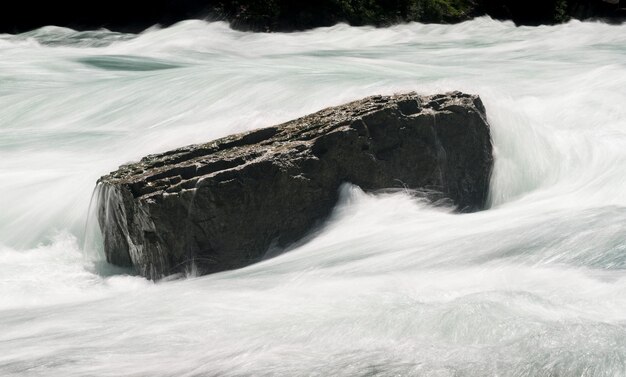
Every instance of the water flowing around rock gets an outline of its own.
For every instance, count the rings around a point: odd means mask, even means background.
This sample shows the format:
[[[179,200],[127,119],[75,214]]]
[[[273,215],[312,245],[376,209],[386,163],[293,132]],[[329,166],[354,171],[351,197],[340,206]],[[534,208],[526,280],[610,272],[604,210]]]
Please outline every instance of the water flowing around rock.
[[[270,249],[285,249],[324,222],[337,201],[339,186],[349,182],[369,191],[384,190],[420,191],[434,199],[446,198],[463,213],[485,208],[490,175],[493,167],[492,144],[484,106],[477,96],[454,92],[430,96],[420,96],[415,93],[370,97],[344,105],[327,109],[287,123],[231,136],[204,144],[194,145],[143,158],[140,162],[126,165],[99,180],[99,222],[104,238],[104,249],[109,263],[134,268],[143,276],[156,279],[192,268],[203,274],[243,267],[262,259]]]
[[[152,29],[137,35],[48,28],[26,35],[0,37],[0,376],[372,376],[618,376],[626,374],[626,105],[626,26],[574,22],[553,27],[526,28],[484,18],[457,25],[403,25],[386,29],[337,27],[292,34],[250,34],[233,31],[223,23],[185,22],[166,29]],[[107,265],[98,244],[97,220],[93,217],[83,238],[95,181],[103,175],[144,156],[285,122],[322,109],[372,95],[416,91],[421,93],[478,92],[487,110],[493,138],[495,161],[486,211],[460,215],[402,193],[369,194],[353,186],[345,186],[325,228],[293,251],[245,268],[206,276],[156,283]]]

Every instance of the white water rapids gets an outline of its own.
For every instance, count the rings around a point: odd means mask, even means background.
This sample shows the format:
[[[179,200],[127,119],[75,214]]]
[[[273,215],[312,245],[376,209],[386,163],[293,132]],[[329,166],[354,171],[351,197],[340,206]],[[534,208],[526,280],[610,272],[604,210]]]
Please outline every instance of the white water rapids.
[[[0,376],[551,376],[626,376],[626,26],[574,22],[552,27],[520,27],[483,18],[452,26],[411,24],[382,29],[339,26],[292,34],[256,34],[233,31],[226,24],[191,21],[134,35],[97,31],[81,33],[50,27],[19,35],[0,35]],[[492,128],[496,162],[490,190],[490,209],[461,216],[401,194],[369,195],[347,186],[330,222],[311,241],[284,255],[244,269],[208,276],[154,283],[103,263],[88,207],[96,178],[144,155],[289,120],[326,107],[370,95],[412,90],[425,94],[459,90],[482,96]]]

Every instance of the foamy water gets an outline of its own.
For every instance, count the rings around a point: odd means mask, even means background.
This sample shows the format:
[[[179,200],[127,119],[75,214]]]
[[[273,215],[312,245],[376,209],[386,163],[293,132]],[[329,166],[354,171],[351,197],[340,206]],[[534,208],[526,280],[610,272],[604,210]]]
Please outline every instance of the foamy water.
[[[226,24],[191,21],[134,35],[102,31],[82,32],[50,27],[19,35],[0,35],[0,376],[624,376],[626,368],[626,26],[573,22],[553,27],[523,28],[483,18],[452,26],[411,24],[382,29],[339,26],[292,34],[255,34],[232,31]],[[288,253],[241,270],[156,284],[104,263],[90,202],[96,178],[144,155],[285,121],[326,107],[370,95],[412,90],[425,94],[456,90],[480,94],[487,108],[495,149],[496,161],[487,212],[459,215],[403,194],[364,194],[358,187],[345,186],[331,220],[311,240]]]

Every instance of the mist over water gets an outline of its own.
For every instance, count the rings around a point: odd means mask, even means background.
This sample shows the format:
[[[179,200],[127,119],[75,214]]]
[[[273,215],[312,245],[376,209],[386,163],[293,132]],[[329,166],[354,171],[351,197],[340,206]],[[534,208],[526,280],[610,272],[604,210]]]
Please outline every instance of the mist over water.
[[[232,31],[227,24],[186,21],[165,29],[154,28],[137,35],[48,27],[19,35],[0,35],[0,376],[610,376],[626,376],[626,26],[576,22],[550,27],[515,27],[511,23],[482,18],[456,25],[403,25],[382,29],[339,26],[292,34],[255,34]],[[413,90],[425,94],[456,90],[479,94],[486,106],[497,160],[490,188],[490,209],[479,213],[459,215],[402,193],[365,194],[356,186],[345,185],[332,218],[305,243],[280,256],[240,270],[155,284],[104,263],[89,205],[97,178],[144,155],[278,123],[363,96]]]

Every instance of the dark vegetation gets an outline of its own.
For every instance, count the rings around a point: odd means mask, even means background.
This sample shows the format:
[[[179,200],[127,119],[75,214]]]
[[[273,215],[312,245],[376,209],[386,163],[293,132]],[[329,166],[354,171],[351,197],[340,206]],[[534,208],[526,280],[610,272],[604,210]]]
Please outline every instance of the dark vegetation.
[[[354,25],[366,25],[385,26],[401,22],[454,23],[487,14],[498,19],[510,19],[518,24],[529,25],[550,24],[564,22],[572,18],[584,19],[601,18],[615,22],[622,21],[626,13],[626,0],[596,0],[227,0],[99,0],[76,3],[65,0],[35,2],[26,0],[19,2],[3,2],[0,6],[0,32],[21,32],[47,25],[67,26],[77,29],[91,29],[103,27],[121,31],[140,31],[155,24],[168,25],[188,18],[204,18],[230,21],[235,28],[243,30],[266,31],[293,31],[345,22]]]
[[[266,31],[303,29],[319,26],[328,26],[340,22],[346,22],[352,25],[365,25],[386,26],[397,23],[414,21],[429,23],[455,23],[486,14],[498,19],[508,19],[524,25],[551,24],[565,22],[572,18],[585,19],[590,18],[608,18],[616,21],[625,15],[618,4],[611,4],[601,0],[326,0],[310,1],[276,0],[261,1],[253,0],[236,0],[220,3],[216,9],[238,28]],[[622,0],[625,7],[626,1]]]

